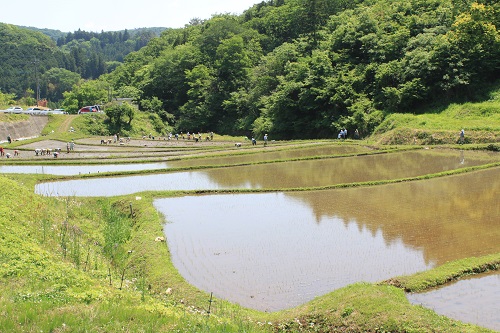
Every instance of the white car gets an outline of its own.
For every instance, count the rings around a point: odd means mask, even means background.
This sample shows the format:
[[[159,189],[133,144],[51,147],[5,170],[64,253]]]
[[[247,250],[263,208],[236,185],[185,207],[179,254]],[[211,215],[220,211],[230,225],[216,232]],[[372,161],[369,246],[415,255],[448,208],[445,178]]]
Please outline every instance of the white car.
[[[38,107],[31,107],[26,110],[28,112],[26,113],[33,114],[41,114],[41,113],[43,110]]]
[[[18,106],[12,106],[8,108],[7,111],[11,113],[21,113],[23,110],[23,108]]]

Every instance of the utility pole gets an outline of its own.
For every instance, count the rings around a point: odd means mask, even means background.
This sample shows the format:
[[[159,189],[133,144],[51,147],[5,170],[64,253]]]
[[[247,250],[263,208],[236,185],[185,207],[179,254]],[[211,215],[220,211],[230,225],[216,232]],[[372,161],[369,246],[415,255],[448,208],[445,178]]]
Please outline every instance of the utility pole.
[[[35,66],[35,71],[36,89],[36,106],[40,106],[38,105],[40,98],[40,87],[38,75],[38,61],[36,57],[35,58],[34,62]]]

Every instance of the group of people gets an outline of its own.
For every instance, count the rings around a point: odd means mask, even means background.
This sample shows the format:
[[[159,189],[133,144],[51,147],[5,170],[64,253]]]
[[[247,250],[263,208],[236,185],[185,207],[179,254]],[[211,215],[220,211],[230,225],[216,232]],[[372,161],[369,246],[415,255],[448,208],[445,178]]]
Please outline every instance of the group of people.
[[[74,150],[75,145],[74,141],[70,141],[72,142],[67,142],[66,146],[67,150],[67,153],[69,153],[69,152]],[[57,157],[56,155],[55,157]]]
[[[342,139],[343,140],[347,139],[347,133],[348,133],[346,128],[342,128],[344,129],[341,129],[338,135],[338,139]],[[358,130],[359,129],[355,129],[353,136],[354,139],[357,140],[360,138],[360,134]]]
[[[177,140],[180,138],[184,140],[192,140],[196,142],[202,141],[202,135],[199,131],[197,134],[188,132],[185,134],[181,131],[179,135],[179,133],[174,133],[176,134],[169,133],[167,136],[163,137],[163,140],[169,140],[169,141],[174,139]],[[214,133],[213,132],[209,132],[205,137],[205,141],[213,141],[214,137]],[[144,135],[143,135],[142,139],[150,138],[148,139],[155,140],[155,136],[150,133],[148,136]],[[162,140],[161,136],[157,139]]]
[[[5,151],[5,150],[1,145],[0,148],[0,157],[6,156],[4,157],[9,158],[11,158],[12,157],[12,154]],[[19,156],[20,154],[19,150],[14,150],[13,153],[14,154],[13,156]]]
[[[202,141],[202,135],[199,131],[197,135],[193,132],[192,134],[189,132],[187,132],[187,140],[191,140],[191,137],[195,142]],[[214,135],[214,133],[213,132],[209,132],[205,138],[205,141],[213,141]],[[182,131],[180,137],[183,139],[186,139]],[[177,134],[175,134],[176,141],[177,139],[178,141],[179,135]]]
[[[345,129],[341,129],[338,135],[338,139],[343,139],[344,141],[347,137],[347,129],[343,128]]]

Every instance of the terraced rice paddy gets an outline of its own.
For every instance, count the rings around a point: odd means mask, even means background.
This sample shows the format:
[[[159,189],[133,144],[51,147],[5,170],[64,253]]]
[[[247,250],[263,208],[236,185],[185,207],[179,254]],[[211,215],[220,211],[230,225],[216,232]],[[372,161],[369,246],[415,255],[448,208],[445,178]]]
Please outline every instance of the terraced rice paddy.
[[[119,177],[107,177],[104,181],[100,179],[83,179],[45,183],[37,185],[35,192],[46,195],[69,196],[114,196],[146,191],[187,190],[255,189],[275,189],[313,187],[319,187],[340,184],[394,179],[412,177],[484,164],[496,160],[491,154],[480,152],[469,152],[421,150],[352,157],[315,159],[276,163],[269,163],[189,171]],[[196,159],[197,163],[203,164],[202,159]]]
[[[500,191],[500,169],[430,180],[373,187],[307,192],[194,196],[156,200],[155,205],[168,222],[164,227],[174,263],[184,277],[199,288],[248,307],[272,311],[293,307],[338,288],[360,281],[377,282],[396,276],[415,273],[453,260],[500,252],[498,225],[500,210],[497,202]],[[468,190],[466,194],[462,192],[464,186]]]
[[[494,167],[455,175],[375,186],[349,187],[352,183],[385,181],[422,176],[499,162],[500,154],[481,151],[464,151],[441,149],[426,149],[380,153],[370,148],[357,145],[326,145],[275,146],[271,149],[222,147],[209,151],[162,152],[165,170],[152,170],[147,174],[79,179],[42,183],[36,186],[36,193],[55,196],[114,196],[148,191],[237,190],[266,190],[270,193],[207,194],[155,199],[155,208],[165,216],[164,230],[175,267],[194,286],[223,298],[247,307],[268,311],[292,308],[341,287],[360,281],[378,282],[396,276],[415,273],[458,259],[500,252],[500,167]],[[114,158],[116,170],[111,163],[107,170],[121,172],[120,158]],[[324,189],[342,183],[346,188]],[[132,170],[140,170],[140,165],[136,164]],[[162,155],[154,152],[155,158]]]

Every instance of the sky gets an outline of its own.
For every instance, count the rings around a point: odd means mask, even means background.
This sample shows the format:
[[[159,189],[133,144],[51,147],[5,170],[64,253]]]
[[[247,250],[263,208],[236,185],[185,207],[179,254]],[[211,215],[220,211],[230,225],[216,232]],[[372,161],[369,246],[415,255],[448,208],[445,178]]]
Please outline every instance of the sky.
[[[208,19],[214,14],[227,13],[238,14],[263,0],[113,0],[42,0],[8,0],[2,2],[0,13],[0,22],[22,26],[60,30],[64,32],[73,32],[79,29],[91,32],[112,31],[149,27],[181,28],[193,18]]]

